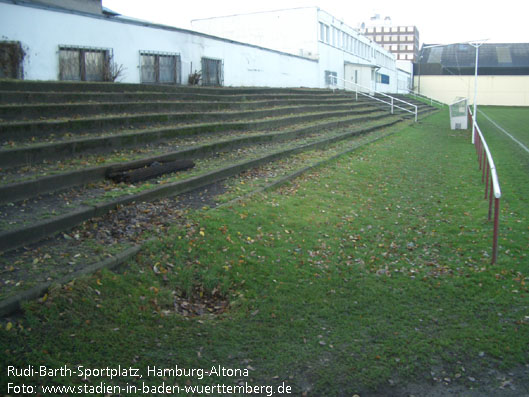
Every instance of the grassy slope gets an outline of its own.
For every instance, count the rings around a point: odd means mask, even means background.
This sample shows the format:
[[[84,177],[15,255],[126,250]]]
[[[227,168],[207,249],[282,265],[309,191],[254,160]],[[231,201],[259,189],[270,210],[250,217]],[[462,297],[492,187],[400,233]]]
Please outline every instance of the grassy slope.
[[[286,380],[297,395],[349,395],[413,381],[446,377],[468,387],[478,387],[481,374],[491,366],[511,367],[528,360],[529,314],[527,283],[527,225],[508,201],[503,204],[499,264],[490,267],[491,224],[486,221],[487,202],[482,199],[481,180],[468,132],[448,131],[448,115],[443,112],[301,178],[295,184],[240,205],[195,214],[185,230],[177,230],[143,252],[120,274],[105,272],[52,291],[44,303],[30,304],[26,316],[0,335],[3,369],[9,364],[110,366],[118,364],[146,369],[147,365],[207,368],[218,364],[233,368],[250,368],[250,376],[241,380],[254,384],[277,385]],[[175,291],[187,291],[188,297],[225,295],[230,301],[230,309],[222,315],[187,319],[173,313]],[[235,378],[192,378],[191,384],[237,383]],[[71,384],[72,378],[55,378],[53,382]],[[175,379],[181,386],[189,379]],[[159,385],[161,378],[147,380]],[[119,379],[124,384],[135,379]],[[5,390],[6,378],[0,385]]]

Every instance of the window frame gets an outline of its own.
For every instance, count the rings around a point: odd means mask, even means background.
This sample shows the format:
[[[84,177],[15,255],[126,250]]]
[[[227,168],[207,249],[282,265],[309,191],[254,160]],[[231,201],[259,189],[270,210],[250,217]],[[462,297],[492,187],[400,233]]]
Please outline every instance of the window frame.
[[[140,50],[139,55],[140,82],[143,84],[156,84],[181,85],[181,57],[180,53]],[[161,65],[160,61],[161,57],[168,58],[173,58],[174,62],[174,69],[172,73],[173,81],[161,81]],[[144,81],[143,64],[143,56],[153,56],[155,60],[154,63],[154,81]]]

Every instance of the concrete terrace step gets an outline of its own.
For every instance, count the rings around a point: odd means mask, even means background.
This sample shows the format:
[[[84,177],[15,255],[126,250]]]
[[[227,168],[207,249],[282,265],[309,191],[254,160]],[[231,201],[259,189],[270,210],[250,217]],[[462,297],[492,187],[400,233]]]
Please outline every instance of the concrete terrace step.
[[[166,112],[170,113],[179,112],[202,112],[247,110],[282,107],[298,107],[302,105],[313,106],[325,104],[331,105],[360,104],[368,101],[352,101],[348,98],[340,97],[324,97],[324,99],[311,97],[302,99],[296,98],[243,101],[181,101],[159,102],[155,101],[137,102],[108,102],[96,103],[90,102],[71,104],[40,104],[18,105],[0,105],[0,130],[4,124],[17,120],[24,122],[35,120],[76,118],[99,115],[138,114],[144,114]]]
[[[126,194],[110,201],[105,201],[92,205],[86,205],[71,209],[67,213],[44,220],[0,232],[0,250],[6,251],[27,244],[32,241],[37,241],[50,235],[70,228],[92,217],[101,215],[119,206],[133,202],[148,201],[182,193],[240,173],[245,170],[250,169],[265,163],[311,149],[324,147],[333,143],[348,139],[378,129],[388,127],[400,121],[399,117],[394,117],[386,121],[382,121],[365,127],[359,126],[346,132],[337,131],[331,137],[321,133],[309,142],[302,141],[298,143],[292,142],[288,145],[277,144],[269,149],[248,156],[240,161],[229,161],[222,163],[212,169],[204,168],[204,171],[193,176],[151,187],[134,194]]]
[[[0,91],[43,92],[53,92],[70,93],[74,92],[127,93],[140,93],[144,92],[159,93],[190,93],[232,95],[253,94],[283,94],[292,93],[297,94],[301,93],[310,94],[327,94],[331,92],[329,89],[306,88],[287,88],[253,87],[211,87],[195,86],[173,85],[159,85],[124,83],[86,82],[44,81],[12,80],[0,80]]]
[[[258,131],[274,129],[308,122],[355,115],[366,115],[377,110],[376,108],[361,108],[355,111],[351,109],[332,111],[283,115],[276,117],[263,118],[246,121],[228,121],[213,123],[197,123],[184,126],[174,126],[120,133],[109,134],[97,137],[86,137],[42,144],[38,143],[18,148],[0,150],[0,167],[8,168],[25,164],[34,164],[44,160],[51,161],[91,153],[106,153],[113,150],[129,147],[135,147],[185,136],[249,130]]]
[[[279,93],[252,93],[248,94],[232,93],[175,92],[103,92],[93,91],[71,92],[27,91],[13,91],[0,89],[0,104],[70,104],[91,102],[102,103],[159,101],[157,102],[178,101],[225,101],[236,102],[262,100],[317,99],[344,98],[351,98],[351,93],[334,93],[322,91],[317,93],[305,91]]]
[[[18,174],[16,170],[14,172],[15,178],[10,178],[11,182],[0,184],[0,203],[6,203],[26,199],[42,193],[46,193],[100,180],[113,171],[141,167],[156,162],[204,158],[217,152],[236,149],[249,144],[283,141],[293,138],[330,129],[350,126],[352,127],[375,121],[381,121],[391,115],[387,113],[376,115],[364,115],[346,117],[327,121],[326,120],[299,127],[295,126],[286,130],[246,133],[229,136],[213,136],[209,139],[187,142],[183,140],[174,142],[162,148],[154,147],[150,150],[144,148],[139,159],[130,160],[131,156],[127,154],[122,150],[108,159],[118,159],[113,162],[97,166],[99,158],[85,156],[82,169],[75,161],[70,166],[66,163],[59,163],[54,167],[50,163],[45,167],[40,167],[41,173],[32,174]],[[15,182],[23,176],[33,180]]]
[[[400,114],[391,115],[388,107],[362,97],[357,101],[353,93],[301,88],[217,87],[197,87],[104,83],[0,81],[0,165],[3,169],[0,185],[0,251],[12,249],[68,229],[92,217],[102,215],[120,205],[171,196],[213,183],[257,166],[305,151],[325,148],[336,143],[353,141],[360,135],[372,132],[385,133],[386,128],[402,121],[407,115]],[[148,166],[155,162],[173,161],[182,159],[195,161],[195,169],[163,175],[150,180],[131,184],[118,184],[105,179],[111,171]]]
[[[342,102],[336,103],[332,102],[327,104],[295,105],[280,107],[258,107],[254,109],[225,111],[211,110],[207,112],[193,111],[183,112],[147,113],[130,113],[110,115],[100,115],[84,117],[7,122],[0,122],[0,142],[12,141],[14,142],[35,141],[35,139],[47,139],[52,133],[55,140],[64,135],[78,135],[104,131],[107,133],[116,131],[117,132],[132,129],[146,128],[150,126],[170,125],[206,122],[211,120],[218,121],[230,121],[276,117],[284,115],[320,112],[326,111],[330,112],[344,110],[356,111],[366,109],[366,111],[375,107],[367,103]]]

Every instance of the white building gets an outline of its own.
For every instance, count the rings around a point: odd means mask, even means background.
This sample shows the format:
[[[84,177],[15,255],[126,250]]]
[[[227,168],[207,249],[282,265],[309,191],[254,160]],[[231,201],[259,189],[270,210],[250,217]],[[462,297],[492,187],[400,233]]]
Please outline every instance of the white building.
[[[319,72],[318,87],[326,87],[334,78],[340,87],[353,88],[355,83],[370,90],[374,89],[384,92],[397,92],[398,71],[394,56],[381,46],[365,37],[339,19],[317,7],[297,8],[211,18],[191,21],[194,30],[235,40],[243,40],[249,43],[309,58],[318,60]]]
[[[146,83],[187,84],[189,75],[195,71],[203,71],[201,83],[205,85],[291,87],[317,87],[318,62],[314,60],[182,29],[117,16],[62,9],[31,2],[0,0],[0,50],[18,45],[24,54],[19,68],[21,72],[10,76],[0,71],[0,77],[20,77],[31,80],[106,80],[105,71],[110,60],[124,69],[119,81],[129,83]]]
[[[397,92],[399,79],[394,57],[388,52],[336,18],[316,7],[294,9],[213,19],[194,22],[194,27],[216,31],[211,33],[203,33],[161,25],[119,16],[105,10],[92,12],[77,8],[59,8],[54,4],[60,0],[45,1],[0,0],[0,50],[5,56],[0,57],[0,76],[36,80],[87,80],[92,81],[111,80],[116,67],[122,70],[118,81],[132,83],[188,84],[189,76],[196,71],[202,71],[201,85],[292,87],[327,87],[331,85],[352,88],[358,83],[366,90]],[[17,62],[2,63],[4,58],[10,56]],[[76,2],[69,0],[62,3],[65,7]],[[228,26],[226,32],[221,32],[220,25]]]

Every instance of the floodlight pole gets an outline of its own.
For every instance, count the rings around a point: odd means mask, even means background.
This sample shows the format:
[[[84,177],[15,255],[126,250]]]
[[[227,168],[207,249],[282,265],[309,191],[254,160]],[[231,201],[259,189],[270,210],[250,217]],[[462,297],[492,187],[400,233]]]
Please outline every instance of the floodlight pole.
[[[475,88],[474,93],[473,116],[473,123],[475,123],[477,119],[477,95],[478,73],[479,51],[480,46],[484,43],[468,43],[476,49],[475,70],[475,79],[474,84]],[[471,134],[472,138],[472,144],[476,143],[475,142],[475,134],[473,133]],[[474,127],[472,125],[472,131]]]

